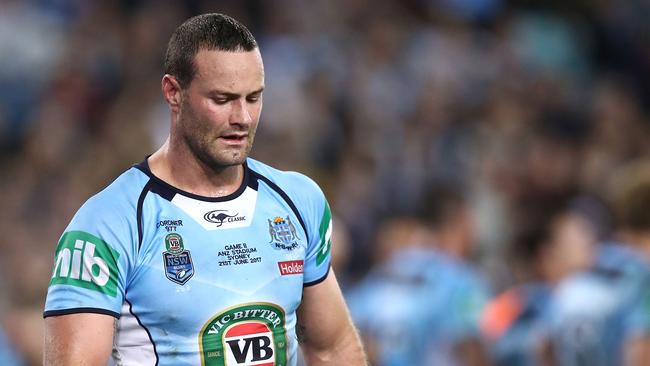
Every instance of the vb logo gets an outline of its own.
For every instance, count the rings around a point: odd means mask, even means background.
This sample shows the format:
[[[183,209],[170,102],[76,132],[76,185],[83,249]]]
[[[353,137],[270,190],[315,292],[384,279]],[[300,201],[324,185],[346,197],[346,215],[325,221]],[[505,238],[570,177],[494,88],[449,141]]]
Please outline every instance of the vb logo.
[[[271,329],[262,323],[252,322],[250,323],[241,323],[230,328],[225,334],[224,340],[227,345],[226,352],[226,363],[229,365],[273,365],[273,356],[274,352],[272,343],[273,335]]]
[[[284,311],[276,305],[268,303],[251,303],[232,308],[215,316],[205,324],[199,336],[202,366],[286,366],[287,360],[287,342]]]
[[[51,285],[60,284],[70,285],[90,289],[104,293],[114,297],[117,289],[117,261],[119,254],[101,239],[85,232],[77,231],[71,231],[64,234],[59,242],[55,255],[56,260],[52,274]]]

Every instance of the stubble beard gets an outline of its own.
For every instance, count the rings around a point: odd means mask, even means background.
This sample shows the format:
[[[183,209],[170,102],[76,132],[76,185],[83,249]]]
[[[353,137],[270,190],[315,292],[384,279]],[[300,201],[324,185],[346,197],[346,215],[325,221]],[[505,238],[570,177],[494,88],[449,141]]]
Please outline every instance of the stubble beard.
[[[255,132],[255,127],[248,130],[247,142],[244,147],[239,149],[229,148],[220,148],[218,138],[220,132],[214,130],[210,126],[211,122],[199,117],[188,104],[183,103],[183,112],[180,117],[179,124],[183,141],[188,148],[190,152],[195,158],[215,172],[220,172],[229,167],[241,165],[245,162],[250,152],[254,138]]]

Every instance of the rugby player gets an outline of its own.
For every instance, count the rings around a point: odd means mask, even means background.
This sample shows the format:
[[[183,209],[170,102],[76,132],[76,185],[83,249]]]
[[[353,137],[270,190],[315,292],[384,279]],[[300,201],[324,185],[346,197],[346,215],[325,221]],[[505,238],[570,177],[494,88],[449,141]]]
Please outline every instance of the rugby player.
[[[162,92],[171,112],[170,136],[157,151],[126,171],[102,191],[88,200],[79,210],[59,240],[45,306],[45,365],[106,365],[111,355],[116,365],[295,365],[299,345],[309,365],[366,365],[365,356],[330,265],[331,212],[321,189],[311,180],[300,173],[280,171],[248,157],[261,113],[264,85],[264,67],[257,43],[247,28],[232,18],[221,14],[206,14],[188,19],[173,32],[166,53]]]

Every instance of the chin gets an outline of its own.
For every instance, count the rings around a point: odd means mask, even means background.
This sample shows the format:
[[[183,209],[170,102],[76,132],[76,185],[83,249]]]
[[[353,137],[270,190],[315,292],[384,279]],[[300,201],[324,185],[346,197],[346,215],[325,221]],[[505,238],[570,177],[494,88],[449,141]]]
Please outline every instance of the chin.
[[[246,160],[248,155],[241,152],[239,153],[225,156],[222,154],[212,157],[212,167],[226,167],[239,165],[243,164]]]

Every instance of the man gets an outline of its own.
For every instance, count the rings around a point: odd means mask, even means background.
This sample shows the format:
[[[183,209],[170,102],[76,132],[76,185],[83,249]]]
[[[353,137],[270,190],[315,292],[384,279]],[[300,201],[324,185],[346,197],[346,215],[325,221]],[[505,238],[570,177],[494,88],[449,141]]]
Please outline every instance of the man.
[[[485,336],[489,341],[492,360],[495,365],[524,366],[547,365],[549,361],[548,335],[546,317],[554,286],[565,278],[578,271],[583,270],[589,265],[593,248],[597,239],[596,229],[587,210],[597,206],[595,202],[587,198],[573,198],[573,195],[562,195],[557,197],[542,197],[534,201],[530,200],[526,202],[526,216],[518,219],[516,227],[518,228],[510,249],[510,261],[517,283],[496,297],[486,306],[481,318],[481,328]]]
[[[551,347],[556,365],[577,366],[586,365],[595,366],[624,365],[628,366],[647,365],[650,355],[650,217],[647,212],[650,202],[650,165],[646,162],[636,162],[625,166],[614,172],[609,194],[609,199],[616,221],[615,240],[597,245],[593,262],[587,270],[569,276],[558,285],[549,308],[549,316]]]
[[[330,265],[331,214],[326,200],[316,184],[301,174],[281,172],[248,157],[261,111],[264,74],[261,56],[254,38],[242,24],[223,14],[206,14],[189,19],[174,32],[167,47],[162,91],[171,111],[170,137],[158,151],[117,178],[113,183],[82,206],[62,236],[55,254],[56,260],[45,306],[45,365],[106,365],[111,351],[114,363],[121,365],[295,365],[299,341],[309,365],[365,365],[363,352]]]
[[[423,206],[420,220],[401,218],[388,220],[383,224],[378,236],[380,253],[383,257],[364,280],[347,294],[352,315],[366,343],[369,357],[373,365],[384,366],[437,365],[464,365],[481,366],[487,364],[487,357],[480,338],[478,322],[482,309],[488,298],[488,289],[481,275],[465,260],[471,252],[473,241],[473,225],[469,209],[461,192],[454,188],[433,188],[422,200]]]

